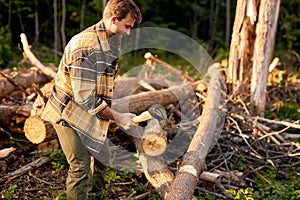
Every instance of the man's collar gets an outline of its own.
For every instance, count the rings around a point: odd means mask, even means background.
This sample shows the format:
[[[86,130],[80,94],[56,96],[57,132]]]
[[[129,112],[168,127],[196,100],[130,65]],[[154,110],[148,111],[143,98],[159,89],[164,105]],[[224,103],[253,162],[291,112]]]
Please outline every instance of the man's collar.
[[[102,20],[100,21],[96,24],[96,27],[97,35],[101,44],[102,49],[104,52],[109,51],[110,51],[110,46],[108,42],[108,37],[107,39],[106,30],[103,22]]]

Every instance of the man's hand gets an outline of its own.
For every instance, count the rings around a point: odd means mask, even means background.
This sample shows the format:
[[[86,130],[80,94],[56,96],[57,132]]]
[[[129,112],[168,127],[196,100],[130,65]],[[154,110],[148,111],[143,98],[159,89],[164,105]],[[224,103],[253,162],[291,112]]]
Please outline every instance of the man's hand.
[[[108,127],[109,132],[116,132],[119,128],[119,127],[115,121],[114,120],[110,120],[109,123],[109,129]]]
[[[138,124],[134,122],[133,123],[132,117],[133,119],[136,115],[132,113],[120,113],[111,109],[108,105],[106,108],[99,112],[100,116],[108,118],[111,120],[114,120],[117,124],[117,125],[121,127],[125,130],[127,130],[131,128],[131,127],[138,126]]]
[[[132,117],[133,119],[136,115],[132,113],[122,113],[114,112],[114,119],[117,124],[125,130],[127,130],[133,127],[138,126],[138,124],[134,122],[133,123]]]

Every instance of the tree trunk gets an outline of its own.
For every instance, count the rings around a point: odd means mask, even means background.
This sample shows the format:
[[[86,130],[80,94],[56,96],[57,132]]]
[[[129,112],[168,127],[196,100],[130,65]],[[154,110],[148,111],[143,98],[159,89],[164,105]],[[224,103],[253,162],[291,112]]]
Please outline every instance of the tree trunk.
[[[209,30],[209,38],[210,36],[209,42],[209,46],[212,47],[213,47],[214,43],[215,36],[216,32],[216,28],[218,28],[216,26],[218,18],[219,10],[219,6],[220,0],[216,0],[215,4],[214,1],[211,1],[211,10],[210,19],[211,17],[209,27],[210,27]]]
[[[85,13],[86,4],[86,0],[83,0],[82,2],[81,9],[80,24],[80,30],[83,30],[84,29],[84,25]]]
[[[66,10],[66,4],[65,0],[62,0],[62,15],[61,28],[61,32],[62,44],[62,48],[65,48],[66,44],[66,39],[65,30],[65,26]]]
[[[226,36],[225,40],[226,48],[229,48],[230,42],[230,35],[231,23],[231,19],[230,14],[231,14],[230,10],[231,6],[230,0],[226,0]]]
[[[0,119],[0,123],[1,127],[4,127],[8,129],[13,132],[18,133],[23,133],[23,128],[25,120],[30,116],[30,111],[32,107],[32,106],[28,104],[28,105],[17,106],[1,105],[0,106],[0,114],[1,112]]]
[[[144,111],[149,109],[153,104],[161,104],[162,106],[166,106],[170,104],[175,103],[179,100],[178,99],[177,97],[182,97],[185,99],[195,96],[195,91],[194,93],[193,87],[196,87],[198,83],[193,83],[192,85],[188,84],[180,86],[176,86],[161,90],[157,91],[153,91],[145,92],[129,96],[119,99],[117,99],[113,100],[112,105],[112,109],[113,109],[120,112],[125,112],[140,113]]]
[[[180,166],[177,174],[170,188],[166,199],[171,200],[188,200],[192,199],[193,192],[197,184],[198,177],[204,166],[207,154],[210,149],[213,142],[213,139],[217,138],[220,130],[218,126],[222,125],[223,115],[220,113],[224,112],[220,106],[221,104],[221,83],[219,67],[216,65],[214,70],[211,71],[211,79],[209,83],[208,98],[204,105],[204,108],[199,120],[200,124],[191,142],[187,151],[183,157],[182,162]]]
[[[228,82],[232,84],[234,94],[238,89],[243,91],[247,90],[247,86],[250,85],[249,73],[252,69],[252,63],[251,59],[253,54],[253,49],[255,38],[255,29],[254,24],[256,21],[256,5],[255,0],[237,0],[236,14],[233,29],[231,44],[230,49],[229,61],[228,78]]]
[[[57,12],[57,0],[55,0],[53,1],[54,15],[54,59],[57,59],[58,55],[57,56],[58,50],[58,27]]]
[[[174,178],[174,174],[169,170],[162,156],[152,156],[145,152],[144,150],[146,146],[143,145],[144,141],[142,138],[134,138],[133,142],[134,141],[144,173],[147,179],[155,189],[159,195],[163,198],[165,197],[168,191],[170,185]],[[150,130],[153,134],[153,131],[158,133],[162,130],[159,126],[159,122],[155,119],[153,119],[149,121],[147,127],[146,125],[145,131]],[[149,145],[152,146],[154,145]]]
[[[41,118],[34,116],[30,116],[30,117],[26,119],[24,126],[24,130],[26,138],[31,142],[35,144],[39,144],[45,141],[48,141],[57,138],[55,129],[53,127],[51,124],[51,123],[43,121]]]
[[[38,43],[39,39],[39,26],[38,11],[38,0],[35,0],[35,34],[34,43]]]
[[[268,69],[272,59],[273,52],[278,19],[280,6],[280,0],[273,1],[269,0],[262,0],[260,4],[259,14],[258,21],[256,29],[256,39],[254,47],[253,62],[253,66],[251,88],[251,104],[254,106],[252,111],[260,116],[264,116],[266,99],[266,93],[268,73]]]

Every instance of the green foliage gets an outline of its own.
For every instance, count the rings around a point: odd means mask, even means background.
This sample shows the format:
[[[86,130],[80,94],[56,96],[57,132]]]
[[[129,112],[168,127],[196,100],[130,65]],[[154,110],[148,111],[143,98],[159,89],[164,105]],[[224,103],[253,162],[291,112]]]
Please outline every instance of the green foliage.
[[[246,189],[230,190],[226,190],[227,193],[232,195],[233,197],[234,195],[234,199],[243,200],[252,200],[256,199],[254,195],[253,194],[253,188],[246,188]]]
[[[9,187],[6,192],[3,192],[2,195],[3,195],[5,199],[10,200],[12,200],[14,195],[15,190],[17,187],[17,185],[13,185]]]
[[[111,170],[109,168],[106,170],[106,174],[104,178],[105,182],[105,189],[110,191],[111,192],[115,193],[120,190],[120,188],[113,186],[112,183],[113,182],[118,180],[121,179],[121,176],[117,175],[117,173],[116,172]]]
[[[205,193],[203,197],[197,197],[197,196],[195,197],[199,200],[217,200],[220,198],[217,198],[213,195],[206,193]]]
[[[278,181],[272,180],[270,184],[258,184],[259,190],[259,192],[257,192],[261,198],[261,199],[270,200],[278,199],[283,200],[293,200],[300,199],[300,180],[299,176],[290,177],[290,179],[288,180],[282,180]]]
[[[55,199],[56,200],[67,200],[67,196],[66,191],[63,191],[59,193]]]
[[[161,200],[161,197],[157,194],[153,194],[147,199],[150,200]]]
[[[300,118],[300,113],[298,112],[299,106],[298,104],[291,102],[284,102],[282,107],[281,105],[279,109],[279,110],[276,114],[279,118],[281,120],[289,119],[294,120],[299,120]]]
[[[137,192],[143,191],[144,190],[144,186],[143,183],[138,183],[138,184],[133,190]]]
[[[245,158],[243,157],[233,156],[230,160],[230,161],[232,164],[232,168],[233,168],[239,171],[244,171],[248,168],[247,167],[245,163]]]
[[[14,54],[13,52],[12,37],[10,30],[8,26],[3,26],[5,27],[0,27],[0,69],[1,67],[5,67],[8,65],[9,61],[13,60]]]
[[[299,53],[300,47],[299,41],[298,39],[300,36],[300,28],[299,30],[300,22],[300,17],[299,13],[300,7],[299,0],[282,0],[281,7],[281,18],[280,18],[278,26],[279,30],[278,39],[279,43],[283,44],[288,50],[294,50]]]
[[[52,168],[58,171],[62,170],[66,166],[67,162],[66,158],[62,150],[60,149],[54,150],[51,149],[47,150],[37,150],[30,153],[30,154],[39,155],[49,156],[51,159]]]

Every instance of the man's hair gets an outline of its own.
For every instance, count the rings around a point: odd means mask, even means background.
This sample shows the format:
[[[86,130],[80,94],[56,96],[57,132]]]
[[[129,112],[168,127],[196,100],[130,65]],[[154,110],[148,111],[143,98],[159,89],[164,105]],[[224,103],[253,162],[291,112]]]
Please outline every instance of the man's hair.
[[[130,13],[132,18],[137,22],[135,23],[140,23],[142,19],[142,16],[140,10],[137,5],[132,1],[134,0],[109,0],[104,10],[103,17],[104,20],[108,20],[110,17],[115,16],[117,17],[120,22],[123,19]]]

